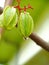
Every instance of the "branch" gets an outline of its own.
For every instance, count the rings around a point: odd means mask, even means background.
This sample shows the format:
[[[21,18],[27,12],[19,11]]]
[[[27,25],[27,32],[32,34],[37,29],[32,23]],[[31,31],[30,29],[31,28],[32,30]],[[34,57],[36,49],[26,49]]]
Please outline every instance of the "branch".
[[[36,44],[40,46],[49,52],[49,44],[37,35],[38,34],[33,33],[29,36],[34,42],[35,40]]]
[[[3,10],[2,6],[1,8],[0,6],[0,14],[2,14]]]
[[[5,2],[4,7],[8,5],[10,5],[11,7],[13,0],[5,0]]]
[[[5,6],[10,5],[11,7],[13,0],[5,0],[4,7],[5,9]],[[0,6],[0,14],[2,14],[3,10],[2,6],[1,8]]]

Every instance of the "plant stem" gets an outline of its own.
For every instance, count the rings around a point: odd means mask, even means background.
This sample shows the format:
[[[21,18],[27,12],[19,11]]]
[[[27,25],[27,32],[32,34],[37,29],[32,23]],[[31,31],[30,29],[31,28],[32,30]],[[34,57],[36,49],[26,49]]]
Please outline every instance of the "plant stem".
[[[36,34],[34,33],[32,33],[29,37],[38,45],[40,46],[49,52],[49,46],[48,42],[45,41]]]

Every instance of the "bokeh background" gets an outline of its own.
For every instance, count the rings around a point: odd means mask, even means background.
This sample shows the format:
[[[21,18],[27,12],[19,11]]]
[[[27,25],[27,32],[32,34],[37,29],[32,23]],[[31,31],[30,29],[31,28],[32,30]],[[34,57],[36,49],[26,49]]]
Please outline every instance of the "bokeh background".
[[[4,32],[3,39],[1,42],[2,43],[5,45],[1,47],[3,47],[5,51],[4,51],[6,54],[9,50],[12,51],[11,53],[13,53],[15,51],[16,51],[14,55],[10,61],[7,63],[10,65],[49,65],[49,52],[48,52],[40,47],[41,46],[36,45],[36,43],[30,39],[25,41],[25,40],[22,39],[22,37],[18,31],[19,30],[15,28],[10,31],[7,31],[7,30]],[[32,32],[35,32],[43,39],[48,42],[49,42],[49,0],[21,0],[21,4],[20,4],[22,8],[25,4],[26,5],[30,4],[33,8],[33,10],[29,9],[30,10],[27,10],[30,14],[32,17],[34,21],[34,31]],[[14,45],[14,47],[12,46],[9,48],[5,48],[8,46],[4,46],[8,43],[10,46],[9,42],[10,43],[14,44],[12,43],[16,44],[16,48]],[[4,4],[5,0],[0,0],[0,6],[4,7]],[[18,4],[16,2],[16,0],[13,0],[13,5],[14,5]],[[12,48],[13,50],[13,51],[9,49]],[[8,55],[12,56],[10,54]],[[7,52],[5,52],[6,50]]]

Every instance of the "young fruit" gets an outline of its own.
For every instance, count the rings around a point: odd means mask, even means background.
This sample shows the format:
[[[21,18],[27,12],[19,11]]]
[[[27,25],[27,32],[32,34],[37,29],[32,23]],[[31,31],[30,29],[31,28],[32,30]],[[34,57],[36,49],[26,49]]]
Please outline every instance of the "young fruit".
[[[24,37],[27,37],[32,33],[34,25],[33,20],[29,13],[27,12],[23,12],[25,13],[21,13],[19,19],[19,24],[18,22],[20,32],[21,32]]]
[[[16,12],[16,9],[12,7],[9,6],[5,7],[5,8],[3,12],[3,16],[4,20],[3,25],[6,29],[11,29],[16,25],[18,20],[18,16]]]

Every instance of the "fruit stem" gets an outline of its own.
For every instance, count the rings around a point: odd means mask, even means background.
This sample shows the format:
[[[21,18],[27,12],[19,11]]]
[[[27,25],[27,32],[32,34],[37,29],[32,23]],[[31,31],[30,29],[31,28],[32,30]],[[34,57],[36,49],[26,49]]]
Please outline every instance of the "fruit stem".
[[[20,5],[20,1],[22,0],[17,0],[18,4],[17,6],[14,6],[14,8],[17,8],[19,12],[20,15],[21,11],[22,10],[26,11],[28,9],[33,9],[29,3],[28,6],[24,6],[24,8],[21,8]]]

